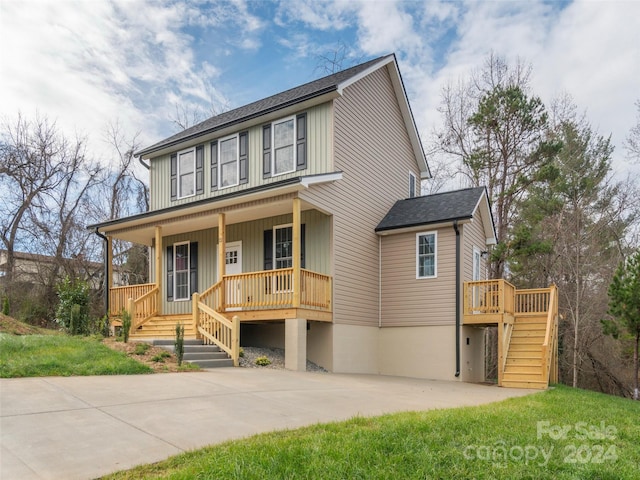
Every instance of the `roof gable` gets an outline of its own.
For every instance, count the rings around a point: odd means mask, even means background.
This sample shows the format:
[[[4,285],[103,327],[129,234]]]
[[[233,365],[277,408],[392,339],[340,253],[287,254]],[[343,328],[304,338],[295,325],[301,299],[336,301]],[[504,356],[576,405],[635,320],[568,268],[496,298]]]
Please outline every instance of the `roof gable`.
[[[495,228],[485,187],[477,187],[400,200],[395,203],[375,229],[377,233],[390,232],[396,230],[435,224],[450,223],[456,221],[472,219],[478,214],[484,218],[487,243],[495,243]]]
[[[406,93],[394,54],[386,55],[276,94],[238,108],[217,115],[148,147],[136,152],[136,156],[147,158],[152,154],[178,145],[184,142],[195,141],[197,138],[283,109],[331,94],[342,95],[345,88],[380,68],[388,67],[390,72],[396,96],[399,102],[405,125],[410,138],[413,150],[421,170],[421,178],[430,178],[430,172],[411,110]]]

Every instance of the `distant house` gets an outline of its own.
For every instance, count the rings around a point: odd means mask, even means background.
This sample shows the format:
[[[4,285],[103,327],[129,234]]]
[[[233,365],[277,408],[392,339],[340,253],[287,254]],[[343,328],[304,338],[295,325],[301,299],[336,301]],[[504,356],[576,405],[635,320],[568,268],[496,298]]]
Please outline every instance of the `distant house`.
[[[79,278],[88,281],[92,288],[99,288],[100,280],[104,272],[104,264],[99,262],[92,262],[80,257],[63,259],[64,268],[62,268],[60,260],[52,256],[22,252],[14,252],[13,281],[34,284],[43,284],[49,281],[54,270],[58,269],[56,280],[61,280],[67,273],[72,273]],[[8,269],[8,251],[0,248],[0,279],[6,276]],[[112,284],[121,285],[125,282],[123,274],[113,271]]]
[[[110,313],[115,323],[123,307],[133,313],[132,337],[172,337],[176,321],[185,324],[186,334],[220,346],[236,359],[239,345],[284,347],[286,368],[304,371],[307,358],[333,372],[371,373],[469,381],[484,381],[484,327],[498,324],[505,349],[514,328],[516,292],[503,280],[485,281],[487,247],[497,242],[489,202],[484,187],[419,197],[420,181],[431,177],[394,54],[388,55],[218,115],[136,153],[150,165],[150,212],[89,226],[109,240],[120,239],[150,247],[150,285],[111,288]],[[547,386],[548,373],[539,357],[537,370],[518,385]],[[543,319],[552,305],[549,288]]]

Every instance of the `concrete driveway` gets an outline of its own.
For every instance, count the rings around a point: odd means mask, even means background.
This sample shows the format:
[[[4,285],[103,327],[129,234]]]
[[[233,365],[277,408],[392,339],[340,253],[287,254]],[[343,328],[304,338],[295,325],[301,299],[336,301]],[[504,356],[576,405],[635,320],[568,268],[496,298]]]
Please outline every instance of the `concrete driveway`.
[[[269,431],[347,419],[356,416],[372,416],[386,413],[483,404],[535,392],[455,382],[435,381],[368,375],[309,373],[262,369],[221,368],[200,372],[129,376],[55,377],[0,380],[0,478],[4,480],[21,479],[88,479],[141,464],[155,462],[191,449]]]

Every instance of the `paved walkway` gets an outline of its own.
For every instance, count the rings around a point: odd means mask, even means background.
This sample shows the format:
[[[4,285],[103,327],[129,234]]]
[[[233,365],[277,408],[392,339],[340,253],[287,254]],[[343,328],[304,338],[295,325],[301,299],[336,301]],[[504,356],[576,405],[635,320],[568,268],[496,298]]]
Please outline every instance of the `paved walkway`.
[[[87,479],[146,463],[155,462],[184,451],[262,432],[346,419],[357,415],[370,416],[393,412],[475,405],[528,394],[532,390],[518,390],[471,384],[367,375],[307,373],[273,370],[224,368],[201,372],[131,376],[57,377],[0,380],[0,479]]]

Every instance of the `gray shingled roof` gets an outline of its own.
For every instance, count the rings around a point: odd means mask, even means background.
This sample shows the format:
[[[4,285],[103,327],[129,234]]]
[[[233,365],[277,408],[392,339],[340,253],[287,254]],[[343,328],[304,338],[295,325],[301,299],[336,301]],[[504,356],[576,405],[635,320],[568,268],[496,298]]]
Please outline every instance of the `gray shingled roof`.
[[[396,202],[376,228],[376,232],[452,221],[472,218],[473,212],[486,189],[482,187],[465,189],[440,193],[426,196],[410,198]]]
[[[189,139],[280,109],[336,90],[341,83],[355,76],[388,56],[383,56],[336,73],[282,92],[210,118],[181,132],[137,152],[135,156],[142,156]]]

